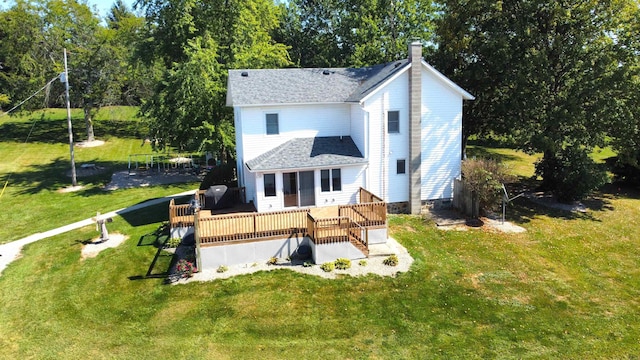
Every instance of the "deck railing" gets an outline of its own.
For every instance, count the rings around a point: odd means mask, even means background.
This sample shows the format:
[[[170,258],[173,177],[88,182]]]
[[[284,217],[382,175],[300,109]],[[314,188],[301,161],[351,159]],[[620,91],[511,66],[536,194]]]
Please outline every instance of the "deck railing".
[[[384,200],[365,189],[361,187],[360,186],[359,193],[359,203],[377,203],[384,202]]]
[[[289,236],[295,233],[307,233],[307,219],[308,209],[300,209],[298,210],[283,211],[264,213],[247,213],[227,215],[216,215],[209,217],[199,218],[198,225],[198,229],[200,236],[200,240],[202,244],[212,244],[224,242],[233,242],[276,237],[283,236]]]
[[[171,199],[169,205],[169,220],[172,227],[187,227],[194,226],[194,220],[193,211],[192,207],[188,204],[175,204],[175,199]]]
[[[342,216],[350,218],[361,226],[365,227],[378,226],[385,226],[386,224],[387,204],[383,202],[377,202],[375,203],[366,203],[346,205],[340,205],[338,208],[339,216]]]

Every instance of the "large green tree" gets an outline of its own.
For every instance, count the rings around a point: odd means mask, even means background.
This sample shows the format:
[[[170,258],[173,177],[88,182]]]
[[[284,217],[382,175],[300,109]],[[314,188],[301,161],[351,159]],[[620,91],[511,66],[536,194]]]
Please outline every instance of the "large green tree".
[[[15,105],[28,97],[44,85],[49,79],[54,77],[56,73],[52,68],[52,63],[47,56],[46,50],[43,46],[43,22],[37,11],[37,7],[29,2],[18,1],[12,7],[0,13],[0,107],[4,104],[11,106]],[[22,108],[32,108],[43,105],[40,97],[38,101],[27,102]]]
[[[100,21],[87,5],[76,1],[49,0],[44,4],[45,40],[50,53],[59,54],[56,58],[60,60],[64,48],[68,50],[69,76],[72,104],[83,109],[87,136],[87,141],[93,141],[95,137],[93,127],[93,114],[113,97],[113,93],[120,91],[116,79],[119,73],[117,50],[118,45],[114,40],[114,31],[101,25]],[[62,61],[56,61],[58,68],[62,69]]]
[[[611,125],[625,120],[624,104],[618,100],[621,92],[634,91],[632,84],[624,76],[629,70],[628,65],[621,61],[621,47],[614,34],[621,24],[620,14],[630,4],[638,5],[634,0],[608,1],[589,0],[494,2],[479,0],[445,0],[442,5],[443,16],[438,25],[438,49],[432,61],[449,76],[476,95],[477,99],[465,108],[464,135],[496,133],[510,137],[524,150],[544,153],[543,160],[536,166],[544,185],[566,200],[578,198],[602,182],[602,175],[586,155],[596,146],[603,146]],[[581,192],[568,194],[574,180],[589,184]]]
[[[300,67],[334,67],[365,66],[393,61],[407,56],[408,45],[412,40],[421,39],[427,44],[432,44],[434,20],[437,14],[432,1],[416,0],[293,0],[282,4],[282,26],[274,33],[277,39],[291,47],[290,52],[293,62]]]
[[[270,68],[290,65],[286,46],[273,41],[270,34],[278,25],[278,7],[270,0],[246,1],[222,0],[203,2],[192,0],[141,0],[140,4],[146,15],[146,40],[140,43],[139,56],[148,63],[160,60],[165,66],[164,73],[153,94],[143,104],[141,112],[149,118],[155,145],[161,148],[172,147],[184,151],[207,150],[225,157],[234,153],[234,140],[232,111],[226,105],[226,84],[228,68]]]

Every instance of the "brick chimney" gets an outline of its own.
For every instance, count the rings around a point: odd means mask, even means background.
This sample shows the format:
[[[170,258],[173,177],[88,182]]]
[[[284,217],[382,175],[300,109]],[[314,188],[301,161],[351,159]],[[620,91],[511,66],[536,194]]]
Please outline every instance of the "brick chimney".
[[[409,46],[409,61],[411,65],[409,76],[409,181],[409,206],[411,214],[421,214],[421,120],[422,86],[421,76],[422,64],[422,43],[419,41],[413,41]]]

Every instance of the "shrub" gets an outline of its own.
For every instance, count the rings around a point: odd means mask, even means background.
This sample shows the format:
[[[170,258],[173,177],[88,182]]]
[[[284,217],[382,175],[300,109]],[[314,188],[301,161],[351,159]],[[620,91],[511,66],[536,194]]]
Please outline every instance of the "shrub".
[[[166,246],[170,248],[175,248],[180,245],[180,244],[182,240],[181,238],[180,238],[175,237],[171,238],[167,241]]]
[[[334,264],[336,269],[343,270],[349,269],[351,266],[351,260],[346,258],[339,258],[335,260]]]
[[[335,266],[334,262],[326,262],[320,266],[321,269],[326,272],[330,272],[334,270]]]
[[[306,261],[303,263],[303,267],[311,267],[313,264],[310,262],[309,261]]]
[[[210,186],[219,185],[226,185],[231,187],[236,186],[234,181],[235,179],[235,164],[226,163],[215,167],[208,172],[203,179],[200,185],[199,190],[207,190]]]
[[[180,259],[177,264],[176,267],[176,274],[180,277],[182,277],[187,278],[192,276],[194,272],[198,271],[197,270],[196,266],[191,262],[188,261],[184,259]]]
[[[397,255],[393,254],[383,260],[383,264],[389,266],[397,266],[399,262]]]
[[[228,271],[228,267],[224,265],[222,265],[218,267],[216,271],[219,273],[223,273],[227,271]]]
[[[591,192],[597,189],[606,183],[607,177],[605,170],[591,159],[586,149],[576,146],[572,146],[560,150],[556,153],[545,153],[544,157],[536,163],[536,175],[543,177],[542,186],[542,190],[550,190],[560,202],[570,202],[583,199]]]
[[[277,257],[271,257],[267,262],[268,265],[277,265],[278,261]]]
[[[358,262],[359,266],[367,266],[367,261],[363,259],[364,260],[361,260]]]
[[[462,166],[462,179],[466,186],[476,194],[478,203],[480,210],[489,210],[500,203],[502,196],[502,183],[512,182],[515,178],[508,173],[508,168],[502,164],[495,160],[478,158],[479,159],[471,159],[463,161]]]

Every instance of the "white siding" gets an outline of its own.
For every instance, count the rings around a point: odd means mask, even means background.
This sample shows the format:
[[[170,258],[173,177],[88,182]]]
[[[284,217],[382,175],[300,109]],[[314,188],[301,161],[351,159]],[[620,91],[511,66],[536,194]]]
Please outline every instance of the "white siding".
[[[327,206],[351,204],[357,203],[357,196],[359,188],[364,186],[364,173],[365,169],[362,165],[358,167],[345,167],[341,168],[342,191],[321,192],[321,184],[320,171],[316,170],[316,206]]]
[[[242,149],[243,145],[242,140],[242,129],[241,112],[239,108],[234,108],[234,117],[235,137],[236,149]],[[242,155],[240,151],[237,152],[236,167],[238,182],[238,186],[241,187],[245,186],[243,173],[245,169],[243,165],[243,159]]]
[[[320,170],[315,170],[314,174],[315,196],[316,206],[328,206],[350,204],[356,203],[358,191],[360,187],[364,186],[364,166],[357,166],[353,167],[341,167],[342,191],[321,192],[321,185]],[[264,197],[264,174],[260,173],[255,175],[256,208],[258,212],[273,211],[284,210],[283,183],[282,172],[275,172],[276,186],[276,197]],[[308,169],[303,170],[308,172]]]
[[[350,129],[350,106],[346,104],[337,104],[335,105],[300,105],[294,106],[290,105],[261,107],[249,107],[241,109],[241,116],[243,133],[241,142],[242,148],[238,147],[238,157],[243,157],[244,163],[294,138],[308,138],[312,137],[349,135]],[[265,117],[266,113],[278,113],[279,135],[266,135],[266,126]]]
[[[364,157],[367,158],[368,154],[366,154],[366,144],[365,137],[366,125],[365,112],[359,104],[351,105],[350,120],[350,134],[355,144],[358,148]]]
[[[453,194],[453,179],[460,176],[462,129],[462,97],[448,86],[429,72],[423,69],[422,74],[423,91],[422,96],[423,100],[422,113],[422,159],[421,172],[422,178],[421,199],[426,200],[451,198]]]
[[[408,139],[409,131],[408,75],[407,71],[378,91],[366,101],[364,108],[369,114],[369,134],[370,138],[369,149],[370,155],[369,178],[369,190],[389,202],[395,202],[408,201],[408,190],[409,180],[407,174],[401,175],[396,175],[396,159],[408,159],[409,145]],[[400,121],[400,133],[387,134],[386,125],[388,111],[399,111]]]

